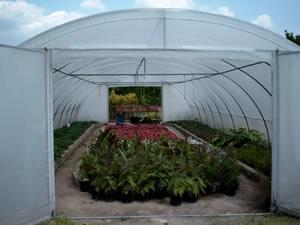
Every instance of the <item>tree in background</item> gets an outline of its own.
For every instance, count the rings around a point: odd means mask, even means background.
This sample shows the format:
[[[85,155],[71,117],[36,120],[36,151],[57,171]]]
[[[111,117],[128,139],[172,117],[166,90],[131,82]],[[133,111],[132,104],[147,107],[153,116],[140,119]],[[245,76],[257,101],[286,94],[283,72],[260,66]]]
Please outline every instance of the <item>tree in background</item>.
[[[287,39],[297,44],[298,45],[300,45],[300,35],[294,35],[294,33],[290,32],[289,33],[286,29],[285,31],[285,34]]]

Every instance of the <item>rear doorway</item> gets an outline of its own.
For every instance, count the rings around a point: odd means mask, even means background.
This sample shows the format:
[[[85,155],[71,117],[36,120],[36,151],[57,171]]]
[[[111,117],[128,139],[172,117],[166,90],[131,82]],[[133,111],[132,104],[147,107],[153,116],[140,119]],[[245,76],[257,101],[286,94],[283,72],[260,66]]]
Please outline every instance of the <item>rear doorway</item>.
[[[162,112],[162,87],[148,86],[147,87],[141,86],[137,87],[113,87],[109,88],[109,119],[110,123],[115,123],[120,124],[124,123],[139,124],[153,124],[161,122]]]

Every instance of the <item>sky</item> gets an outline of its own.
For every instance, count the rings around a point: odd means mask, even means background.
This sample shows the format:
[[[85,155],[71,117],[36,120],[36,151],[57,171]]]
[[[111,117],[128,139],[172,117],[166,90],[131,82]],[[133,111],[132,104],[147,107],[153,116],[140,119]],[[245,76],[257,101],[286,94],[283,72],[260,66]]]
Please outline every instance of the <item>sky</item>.
[[[298,0],[240,0],[0,0],[0,44],[16,45],[21,43],[31,37],[50,28],[78,18],[98,13],[124,9],[141,8],[182,8],[193,9],[233,17],[256,24],[284,36],[285,29],[296,34],[300,34],[300,1]]]

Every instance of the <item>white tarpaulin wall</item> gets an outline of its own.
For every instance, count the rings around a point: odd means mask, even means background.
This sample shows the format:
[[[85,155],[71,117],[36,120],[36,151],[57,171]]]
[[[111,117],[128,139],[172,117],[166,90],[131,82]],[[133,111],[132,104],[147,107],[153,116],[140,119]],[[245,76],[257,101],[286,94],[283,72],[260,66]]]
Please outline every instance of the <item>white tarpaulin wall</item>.
[[[50,217],[54,208],[54,178],[52,142],[52,134],[53,130],[52,126],[51,101],[51,81],[48,68],[49,68],[47,55],[43,50],[39,52],[8,47],[0,45],[0,100],[1,106],[0,115],[0,176],[1,180],[0,197],[0,225],[29,225]]]
[[[282,37],[260,27],[232,18],[189,10],[155,9],[136,9],[100,14],[68,23],[45,32],[25,42],[20,46],[35,49],[49,48],[51,55],[51,63],[53,86],[53,108],[54,126],[59,127],[71,122],[81,120],[94,120],[104,122],[108,121],[108,87],[117,86],[163,86],[163,117],[164,121],[183,119],[195,119],[212,127],[221,128],[233,128],[244,127],[248,129],[256,129],[264,133],[267,139],[271,140],[272,134],[272,100],[273,96],[272,75],[275,64],[271,53],[277,50],[282,51],[300,51],[298,47]],[[278,194],[273,199],[273,205],[282,206],[288,205],[291,211],[297,213],[300,201],[291,202],[275,201],[283,195]],[[277,151],[282,155],[288,154],[287,158],[296,156],[296,145],[286,153],[284,146],[279,146]],[[286,185],[293,184],[292,177],[287,177]],[[291,189],[288,197],[299,193]],[[274,183],[274,190],[279,187],[279,183]],[[287,73],[283,73],[278,76],[284,77]],[[278,176],[284,177],[283,171]],[[280,167],[284,165],[274,164]]]
[[[273,135],[273,151],[272,188],[273,208],[296,216],[300,216],[300,181],[299,177],[300,157],[300,152],[299,148],[300,144],[299,133],[300,135],[300,96],[299,92],[300,82],[300,53],[292,53],[275,55],[274,60],[277,66],[274,75],[274,126],[277,126]]]

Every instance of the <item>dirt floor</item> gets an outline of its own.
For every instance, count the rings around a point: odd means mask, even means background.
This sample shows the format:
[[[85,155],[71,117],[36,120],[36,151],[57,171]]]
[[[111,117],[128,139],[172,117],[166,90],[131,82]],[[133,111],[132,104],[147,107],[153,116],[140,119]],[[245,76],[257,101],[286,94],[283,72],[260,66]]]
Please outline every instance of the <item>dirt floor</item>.
[[[143,202],[134,202],[127,204],[122,203],[118,201],[110,202],[92,200],[89,193],[80,192],[78,187],[74,185],[72,173],[73,169],[77,163],[84,151],[85,147],[81,146],[61,168],[60,168],[56,174],[56,215],[67,217],[103,217],[118,216],[122,217],[127,216],[171,215],[187,215],[216,214],[239,213],[246,213],[261,212],[266,210],[265,204],[266,194],[258,184],[241,175],[240,178],[240,188],[235,197],[230,197],[223,194],[216,194],[205,197],[194,203],[184,203],[180,206],[176,207],[170,205],[168,198]],[[89,144],[93,138],[98,133],[98,129],[86,142],[85,145]],[[155,221],[148,224],[164,224],[162,223],[156,223]]]

